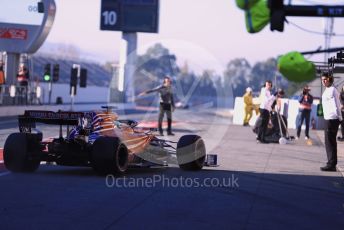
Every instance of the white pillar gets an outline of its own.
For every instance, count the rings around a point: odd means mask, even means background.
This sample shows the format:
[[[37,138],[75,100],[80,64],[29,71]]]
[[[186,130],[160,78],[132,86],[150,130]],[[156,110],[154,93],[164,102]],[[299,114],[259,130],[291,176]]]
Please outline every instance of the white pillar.
[[[5,68],[6,85],[16,84],[16,76],[18,72],[19,61],[20,59],[20,54],[16,53],[6,53]]]
[[[134,84],[134,73],[136,68],[137,46],[137,33],[129,33],[123,32],[122,37],[120,55],[119,67],[118,86],[118,90],[125,93],[125,103],[135,103]]]

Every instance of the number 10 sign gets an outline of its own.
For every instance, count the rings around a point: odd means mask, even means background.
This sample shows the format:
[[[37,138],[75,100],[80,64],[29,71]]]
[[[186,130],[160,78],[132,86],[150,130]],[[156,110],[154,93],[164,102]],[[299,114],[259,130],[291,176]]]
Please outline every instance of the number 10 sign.
[[[100,25],[100,29],[103,30],[119,31],[128,32],[144,32],[157,33],[158,31],[159,2],[159,0],[102,0],[101,4]]]

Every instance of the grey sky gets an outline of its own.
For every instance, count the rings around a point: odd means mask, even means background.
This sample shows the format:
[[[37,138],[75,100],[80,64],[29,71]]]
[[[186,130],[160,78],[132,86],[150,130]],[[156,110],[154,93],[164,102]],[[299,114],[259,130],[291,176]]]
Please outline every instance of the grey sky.
[[[43,19],[43,14],[40,14],[35,11],[36,4],[31,4],[36,1],[30,0],[20,0],[20,4],[29,7],[16,7],[17,2],[15,2],[12,0],[0,0],[1,8],[0,18],[0,22],[5,23],[25,24],[34,25],[40,25]]]
[[[324,36],[304,32],[292,25],[286,25],[283,33],[271,32],[268,25],[264,30],[256,34],[250,34],[246,32],[244,16],[244,12],[235,6],[235,0],[160,0],[160,19],[159,34],[139,33],[139,53],[143,53],[153,43],[160,42],[177,55],[180,64],[187,60],[191,67],[198,71],[204,68],[217,70],[220,74],[228,61],[238,57],[243,57],[249,60],[251,64],[257,61],[262,61],[293,50],[303,51],[314,50],[320,46],[324,47]],[[100,15],[100,0],[56,0],[57,12],[52,30],[47,39],[47,43],[57,43],[72,44],[78,47],[83,51],[93,55],[100,61],[114,61],[118,60],[121,32],[99,31]],[[288,20],[310,30],[322,32],[324,28],[324,18],[289,17]],[[310,3],[327,4],[344,4],[344,1],[308,0],[293,0],[292,4],[306,4]],[[344,34],[344,18],[336,18],[334,30],[336,34]],[[335,36],[332,40],[331,47],[340,47],[344,45],[342,36]],[[311,56],[311,60],[324,60],[322,55]]]

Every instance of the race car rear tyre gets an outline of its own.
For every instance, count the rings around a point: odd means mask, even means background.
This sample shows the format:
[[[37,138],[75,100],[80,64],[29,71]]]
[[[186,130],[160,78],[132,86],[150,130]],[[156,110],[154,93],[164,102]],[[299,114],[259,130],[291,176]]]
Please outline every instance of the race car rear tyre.
[[[128,167],[128,150],[126,146],[118,139],[120,138],[112,137],[100,137],[93,143],[92,158],[92,166],[95,171],[101,174],[121,174],[125,173]]]
[[[204,164],[206,154],[206,150],[204,142],[200,136],[194,135],[183,135],[179,140],[177,144],[177,152],[176,150],[177,160],[180,168],[184,170],[201,170]]]
[[[14,133],[9,135],[5,142],[3,154],[4,158],[4,164],[9,171],[16,172],[33,172],[37,170],[40,164],[39,158],[34,156],[35,151],[37,151],[39,143],[39,138],[37,138],[35,134],[21,133]]]

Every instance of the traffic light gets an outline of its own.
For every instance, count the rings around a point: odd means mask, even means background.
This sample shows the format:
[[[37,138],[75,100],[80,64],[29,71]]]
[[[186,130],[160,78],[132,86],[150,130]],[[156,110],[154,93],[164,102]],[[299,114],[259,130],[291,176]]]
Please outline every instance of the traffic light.
[[[45,82],[50,82],[51,80],[51,64],[46,64],[44,68],[44,72],[43,79]]]
[[[71,73],[70,86],[74,86],[75,88],[77,86],[78,70],[77,68],[72,68],[71,71]]]
[[[53,69],[53,82],[57,82],[59,79],[59,64],[54,64]]]
[[[269,0],[268,3],[269,9],[270,7],[270,29],[271,31],[276,30],[282,32],[283,32],[284,29],[285,13],[284,7],[283,0]]]
[[[70,95],[76,95],[77,84],[78,76],[78,68],[71,68],[71,72],[70,85]]]
[[[42,2],[38,2],[37,5],[38,13],[44,13],[44,3]]]
[[[81,70],[80,77],[80,87],[82,88],[86,88],[87,84],[87,69],[82,68]]]

